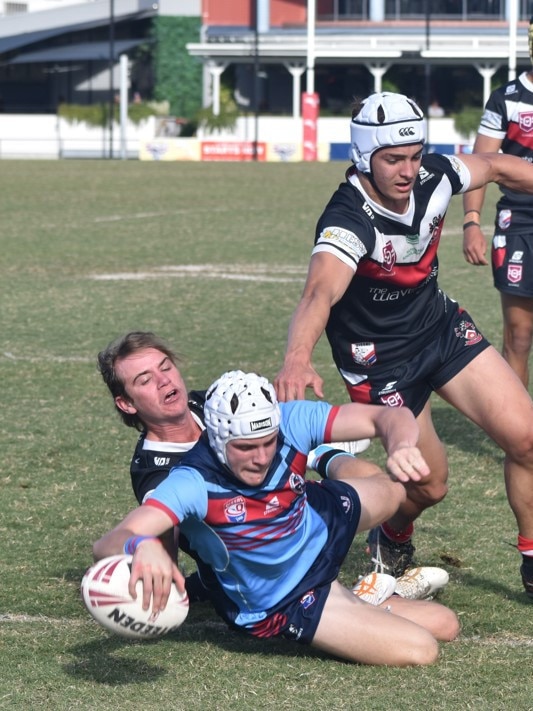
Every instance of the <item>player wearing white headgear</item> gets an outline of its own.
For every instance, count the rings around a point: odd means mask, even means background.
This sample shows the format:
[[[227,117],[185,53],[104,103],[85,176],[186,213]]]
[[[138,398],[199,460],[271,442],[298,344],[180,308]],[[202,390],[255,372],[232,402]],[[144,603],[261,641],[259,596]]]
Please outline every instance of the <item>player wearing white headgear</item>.
[[[372,95],[363,101],[359,110],[353,117],[351,123],[351,158],[358,170],[367,173],[371,173],[371,159],[374,153],[382,148],[389,146],[410,145],[418,143],[424,144],[426,139],[426,131],[425,120],[422,112],[415,102],[403,95],[389,92],[384,92]]]
[[[391,596],[396,581],[390,577],[391,588],[372,605],[365,602],[358,587],[353,594],[336,580],[355,533],[372,525],[394,511],[405,496],[404,484],[428,475],[428,468],[417,447],[418,430],[412,412],[350,403],[338,406],[323,402],[302,401],[278,404],[274,390],[267,380],[253,373],[230,371],[215,382],[206,394],[205,419],[207,432],[139,509],[130,513],[119,526],[95,543],[93,550],[96,559],[119,553],[123,548],[133,554],[130,592],[134,592],[138,579],[143,581],[144,601],[156,614],[166,603],[172,579],[181,590],[184,577],[155,537],[172,526],[179,526],[202,561],[216,577],[218,586],[211,596],[216,610],[231,627],[263,639],[276,636],[310,645],[343,659],[374,664],[412,665],[433,663],[438,654],[437,640],[451,640],[458,634],[458,621],[453,612],[433,602]],[[380,436],[388,453],[387,466],[390,477],[381,472],[354,481],[305,481],[306,453],[321,442]],[[331,462],[335,469],[340,460],[346,461],[346,455]],[[379,609],[384,602],[389,610]]]
[[[431,415],[430,397],[433,390],[486,431],[505,451],[506,490],[519,528],[519,546],[533,552],[533,500],[523,493],[533,491],[533,410],[530,397],[512,370],[478,330],[469,314],[439,289],[437,253],[445,216],[452,196],[495,182],[515,191],[533,194],[533,165],[516,157],[497,153],[478,155],[424,155],[424,119],[415,102],[401,94],[375,93],[354,107],[350,128],[352,165],[319,219],[305,289],[291,320],[284,364],[274,383],[281,402],[305,397],[306,387],[312,387],[317,397],[323,397],[322,380],[312,365],[312,352],[324,329],[331,346],[333,357],[353,401],[411,408],[421,428],[421,448],[430,466],[431,476],[409,487],[408,500],[392,518],[369,534],[369,549],[376,569],[399,576],[411,563],[414,551],[411,538],[415,518],[446,495],[448,470],[445,450],[434,428]]]

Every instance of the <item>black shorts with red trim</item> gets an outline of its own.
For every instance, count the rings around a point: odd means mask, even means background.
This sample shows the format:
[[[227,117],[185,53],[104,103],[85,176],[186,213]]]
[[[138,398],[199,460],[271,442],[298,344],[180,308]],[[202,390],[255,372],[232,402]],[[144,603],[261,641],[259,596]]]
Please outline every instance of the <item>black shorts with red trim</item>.
[[[497,290],[501,292],[526,298],[533,298],[533,234],[503,234],[496,232],[493,238],[492,247],[492,269],[494,285]]]
[[[490,344],[478,330],[473,320],[466,310],[460,308],[452,311],[442,329],[419,353],[406,360],[397,359],[385,370],[382,363],[379,375],[373,375],[371,368],[361,381],[361,375],[355,376],[360,381],[356,384],[349,383],[350,373],[341,373],[351,400],[355,402],[376,404],[396,407],[405,406],[411,409],[416,416],[422,411],[432,392],[444,386]]]

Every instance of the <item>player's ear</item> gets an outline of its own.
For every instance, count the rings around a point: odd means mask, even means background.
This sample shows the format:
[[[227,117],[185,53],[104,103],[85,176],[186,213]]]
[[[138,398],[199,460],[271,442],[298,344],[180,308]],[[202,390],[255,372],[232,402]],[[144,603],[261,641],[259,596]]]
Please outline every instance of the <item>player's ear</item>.
[[[116,405],[119,409],[127,414],[133,415],[137,413],[137,410],[131,402],[127,399],[122,396],[117,396],[114,401]]]

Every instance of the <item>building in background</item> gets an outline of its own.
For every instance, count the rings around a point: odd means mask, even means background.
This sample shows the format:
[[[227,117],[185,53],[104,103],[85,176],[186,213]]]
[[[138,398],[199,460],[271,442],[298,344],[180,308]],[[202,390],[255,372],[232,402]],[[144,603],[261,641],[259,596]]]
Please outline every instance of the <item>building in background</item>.
[[[426,108],[436,101],[448,115],[471,105],[481,108],[493,82],[507,81],[512,54],[517,72],[529,65],[525,28],[533,11],[532,0],[285,0],[92,0],[0,0],[0,110],[9,113],[53,113],[60,102],[87,104],[106,101],[119,80],[118,61],[121,54],[129,56],[129,97],[171,101],[174,114],[193,113],[198,107],[194,101],[180,99],[184,83],[200,80],[200,103],[217,108],[223,86],[243,113],[256,112],[272,115],[299,116],[302,91],[306,90],[308,56],[308,6],[316,8],[314,51],[314,89],[319,96],[320,116],[345,115],[352,98],[380,88],[400,91],[416,98]],[[184,30],[169,33],[163,18],[193,18]],[[509,19],[517,17],[516,47],[511,45]],[[184,52],[187,56],[172,67],[171,52]]]

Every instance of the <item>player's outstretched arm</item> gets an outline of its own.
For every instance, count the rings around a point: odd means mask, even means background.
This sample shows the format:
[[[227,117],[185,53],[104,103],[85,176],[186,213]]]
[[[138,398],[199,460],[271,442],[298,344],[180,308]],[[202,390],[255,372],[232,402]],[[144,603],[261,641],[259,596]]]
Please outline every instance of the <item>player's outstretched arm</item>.
[[[313,350],[324,330],[330,314],[331,307],[341,298],[353,276],[353,270],[331,254],[321,253],[312,256],[303,295],[292,317],[289,329],[285,359],[282,368],[273,382],[280,402],[305,398],[306,388],[311,387],[317,397],[323,398],[323,381],[312,365],[311,361]]]

